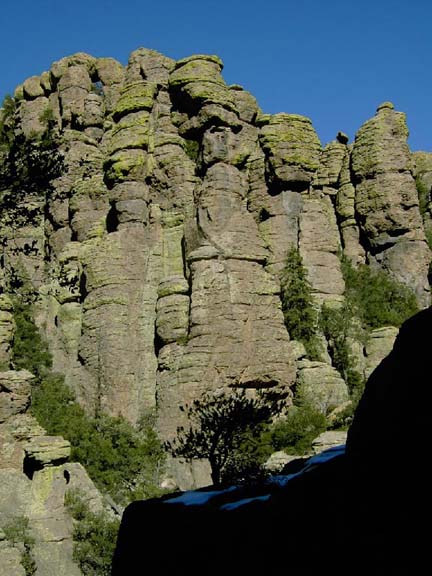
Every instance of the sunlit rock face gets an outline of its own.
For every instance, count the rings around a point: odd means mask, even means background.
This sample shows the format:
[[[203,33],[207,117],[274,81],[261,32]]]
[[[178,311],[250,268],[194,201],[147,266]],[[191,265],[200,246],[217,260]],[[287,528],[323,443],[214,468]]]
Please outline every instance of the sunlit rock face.
[[[297,376],[296,356],[282,317],[279,276],[288,250],[293,245],[300,250],[317,305],[343,303],[345,287],[339,260],[342,252],[356,264],[368,262],[414,288],[421,306],[429,302],[427,275],[430,253],[424,235],[429,221],[420,212],[414,176],[419,175],[428,183],[428,157],[414,160],[406,144],[405,116],[386,104],[360,130],[352,146],[342,132],[323,149],[309,118],[293,114],[263,115],[254,97],[238,85],[228,86],[221,75],[222,63],[216,56],[196,55],[177,62],[157,52],[141,48],[132,53],[126,67],[110,58],[96,58],[80,52],[54,63],[49,71],[25,81],[16,91],[18,127],[29,137],[44,133],[48,122],[59,137],[66,167],[49,195],[24,195],[19,209],[31,210],[32,219],[18,218],[13,210],[1,212],[2,264],[0,312],[0,361],[10,362],[10,341],[14,330],[10,306],[11,280],[20,274],[30,280],[30,289],[36,297],[37,322],[49,341],[55,370],[63,373],[87,411],[121,414],[135,424],[149,410],[157,409],[159,431],[164,438],[171,437],[182,422],[178,406],[194,400],[205,391],[239,386],[252,389],[274,387],[291,390]],[[345,403],[348,394],[345,383],[332,373],[332,403]],[[320,373],[331,374],[328,357]]]

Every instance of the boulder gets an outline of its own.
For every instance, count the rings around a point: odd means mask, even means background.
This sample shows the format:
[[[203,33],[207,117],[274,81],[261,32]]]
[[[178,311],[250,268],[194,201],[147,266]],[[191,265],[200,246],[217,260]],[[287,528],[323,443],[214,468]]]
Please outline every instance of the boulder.
[[[33,469],[43,468],[49,466],[57,466],[69,460],[71,449],[70,443],[63,438],[58,436],[37,436],[32,439],[30,443],[26,445],[24,449],[25,453],[25,466],[31,467]]]

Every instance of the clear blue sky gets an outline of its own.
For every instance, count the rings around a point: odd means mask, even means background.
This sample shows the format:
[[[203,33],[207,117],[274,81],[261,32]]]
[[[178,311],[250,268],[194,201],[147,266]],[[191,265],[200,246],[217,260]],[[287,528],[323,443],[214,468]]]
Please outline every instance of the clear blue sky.
[[[432,151],[432,0],[426,0],[231,0],[152,0],[70,0],[1,0],[0,63],[0,100],[26,78],[48,69],[53,61],[78,51],[84,51],[96,56],[111,56],[126,64],[129,52],[141,46],[158,50],[171,57],[177,59],[196,53],[216,53],[223,59],[225,66],[223,74],[227,82],[240,84],[252,92],[265,112],[274,113],[282,111],[310,116],[323,144],[333,139],[339,129],[346,132],[352,139],[360,125],[375,113],[376,108],[382,101],[391,100],[397,109],[407,113],[411,148]]]

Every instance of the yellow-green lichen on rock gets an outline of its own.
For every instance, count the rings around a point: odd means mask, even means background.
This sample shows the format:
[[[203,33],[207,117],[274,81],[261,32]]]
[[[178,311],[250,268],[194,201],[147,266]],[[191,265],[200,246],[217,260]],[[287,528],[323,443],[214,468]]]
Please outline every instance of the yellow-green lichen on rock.
[[[359,178],[370,177],[378,173],[388,171],[412,171],[414,167],[407,142],[408,132],[405,114],[394,110],[387,102],[378,107],[376,115],[365,123],[356,134],[352,158],[352,168],[355,175]]]
[[[148,167],[148,155],[144,150],[134,149],[129,150],[120,150],[116,152],[104,162],[105,176],[108,182],[112,183],[130,180],[144,180],[150,171],[150,167]]]
[[[143,110],[151,110],[153,106],[156,93],[157,93],[157,83],[142,80],[131,84],[129,84],[122,88],[119,99],[113,114],[114,119],[117,120],[126,115],[135,112]]]
[[[195,55],[177,61],[170,75],[170,86],[186,84],[190,82],[203,81],[210,81],[223,85],[224,81],[220,75],[223,67],[223,63],[217,56],[211,55]]]
[[[319,167],[321,144],[309,118],[295,114],[280,113],[272,116],[265,116],[260,118],[258,122],[262,125],[259,140],[267,160],[267,173],[270,180],[281,183],[296,182],[310,182],[313,174]]]
[[[222,69],[222,62],[215,56],[198,55],[178,61],[170,75],[169,82],[170,88],[181,95],[186,95],[190,100],[194,101],[198,104],[206,102],[219,104],[224,107],[231,110],[236,111],[233,95],[224,81],[220,73]]]
[[[111,155],[120,150],[133,149],[148,149],[149,145],[149,136],[148,113],[144,112],[140,112],[140,113],[128,115],[124,119],[129,120],[129,122],[120,123],[114,127],[106,139],[107,153]],[[131,116],[140,116],[137,118],[131,119]]]

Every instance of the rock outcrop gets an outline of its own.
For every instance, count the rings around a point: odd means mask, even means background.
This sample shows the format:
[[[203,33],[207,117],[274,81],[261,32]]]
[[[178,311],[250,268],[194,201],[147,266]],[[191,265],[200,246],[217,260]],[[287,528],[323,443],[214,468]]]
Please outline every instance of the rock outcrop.
[[[414,289],[421,307],[429,303],[428,270],[430,254],[425,235],[431,219],[420,212],[415,176],[430,185],[430,158],[426,155],[413,156],[407,146],[405,117],[386,102],[359,131],[353,146],[342,132],[323,149],[309,119],[295,114],[262,114],[253,96],[237,85],[228,86],[221,75],[222,63],[216,56],[196,55],[176,62],[160,53],[142,48],[132,53],[126,67],[110,58],[96,58],[80,52],[54,63],[49,71],[25,81],[16,91],[15,129],[31,139],[50,131],[57,139],[66,165],[49,192],[23,194],[16,207],[0,213],[2,268],[0,304],[0,363],[10,367],[10,343],[14,329],[10,299],[17,279],[26,282],[35,300],[37,323],[48,339],[54,365],[88,411],[121,414],[135,424],[146,410],[157,407],[159,431],[164,439],[171,437],[182,422],[178,406],[191,402],[205,391],[234,387],[291,389],[298,374],[312,373],[308,366],[298,365],[281,310],[279,277],[288,249],[294,245],[300,250],[318,306],[325,302],[341,304],[345,289],[339,256],[343,252],[354,264],[365,263],[384,270]],[[348,391],[324,354],[325,365],[315,368],[317,378],[307,380],[313,390],[323,374],[331,390],[325,404],[345,403]]]
[[[31,548],[31,555],[35,563],[35,576],[53,576],[60,573],[69,576],[81,576],[81,572],[73,560],[72,519],[65,506],[65,493],[72,488],[80,490],[93,512],[104,508],[102,498],[81,464],[69,462],[70,444],[61,437],[47,436],[45,432],[27,411],[30,404],[30,391],[33,375],[24,370],[18,372],[12,371],[0,372],[0,574],[7,576],[24,576],[25,572],[22,563],[23,543],[8,541],[6,533],[1,530],[25,517],[28,521],[28,531],[35,544]]]

